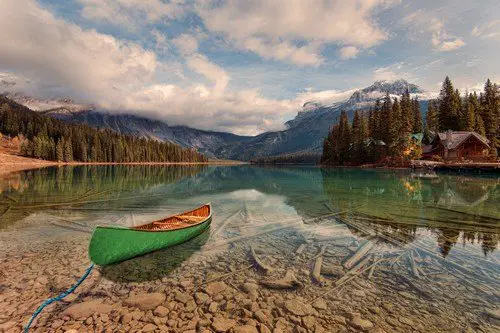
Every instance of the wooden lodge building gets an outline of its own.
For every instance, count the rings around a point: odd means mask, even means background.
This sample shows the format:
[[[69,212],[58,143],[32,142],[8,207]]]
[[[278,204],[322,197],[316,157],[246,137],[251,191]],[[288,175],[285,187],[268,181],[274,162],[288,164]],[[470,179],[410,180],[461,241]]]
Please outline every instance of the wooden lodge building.
[[[489,142],[486,138],[474,132],[459,131],[455,132],[449,130],[446,132],[436,134],[430,145],[423,145],[423,159],[429,159],[435,155],[439,156],[445,160],[452,160],[463,161],[467,160],[476,161],[483,161],[487,160],[490,147]]]

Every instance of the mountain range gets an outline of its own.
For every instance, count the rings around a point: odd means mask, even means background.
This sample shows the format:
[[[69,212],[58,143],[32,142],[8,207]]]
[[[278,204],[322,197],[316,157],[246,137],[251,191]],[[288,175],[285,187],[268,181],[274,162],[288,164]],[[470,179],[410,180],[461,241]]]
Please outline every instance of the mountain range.
[[[212,158],[240,160],[248,160],[258,157],[276,155],[306,151],[321,152],[323,141],[331,126],[337,122],[341,111],[345,110],[351,119],[356,110],[366,111],[388,92],[393,97],[399,97],[407,88],[412,96],[418,96],[421,104],[421,110],[425,111],[427,107],[427,100],[431,97],[416,85],[400,79],[393,81],[378,81],[368,87],[355,91],[348,100],[328,105],[323,105],[315,101],[309,101],[303,105],[303,110],[298,112],[297,117],[285,123],[286,129],[281,131],[267,132],[254,136],[243,136],[222,132],[208,131],[182,126],[171,126],[164,122],[134,115],[109,113],[99,109],[91,104],[79,104],[69,99],[38,99],[19,93],[5,93],[8,98],[31,109],[65,121],[77,123],[84,123],[94,127],[111,129],[124,134],[134,135],[162,141],[170,141],[185,147],[192,147]]]

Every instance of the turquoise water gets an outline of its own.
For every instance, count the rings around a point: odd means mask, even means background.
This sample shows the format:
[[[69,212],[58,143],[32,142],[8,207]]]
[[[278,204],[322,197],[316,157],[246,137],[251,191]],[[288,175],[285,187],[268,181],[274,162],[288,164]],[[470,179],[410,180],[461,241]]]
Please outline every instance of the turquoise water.
[[[500,226],[500,178],[490,176],[476,177],[425,172],[414,173],[404,170],[324,169],[313,167],[264,168],[244,165],[224,167],[87,166],[42,169],[7,175],[0,179],[0,237],[4,274],[0,276],[0,284],[11,298],[0,299],[0,303],[14,300],[22,305],[12,313],[0,313],[0,323],[12,317],[20,323],[40,299],[70,284],[88,263],[86,248],[93,226],[100,224],[136,225],[211,202],[214,212],[214,220],[210,232],[187,244],[101,269],[99,288],[114,290],[116,284],[139,289],[158,280],[185,278],[186,270],[195,269],[205,281],[255,263],[247,248],[253,246],[265,262],[277,269],[266,276],[279,278],[291,269],[303,286],[289,295],[312,301],[319,296],[332,297],[332,311],[350,297],[348,293],[367,285],[381,293],[376,299],[389,299],[396,304],[407,304],[412,311],[403,315],[420,322],[427,310],[418,310],[417,303],[438,304],[449,312],[434,314],[443,323],[433,323],[433,329],[438,331],[441,324],[450,328],[495,330],[499,322],[488,313],[495,310],[499,301],[500,255],[498,249]],[[366,269],[336,291],[336,281],[349,271],[344,265],[368,241],[371,248],[364,254]],[[403,328],[385,319],[392,313],[383,315],[368,311],[370,304],[361,302],[353,308],[387,331]],[[339,276],[322,274],[320,284],[309,276],[319,251],[323,251],[323,267],[339,267],[344,270]],[[256,268],[251,274],[256,281],[264,277]],[[26,263],[24,270],[11,268],[19,261]],[[415,298],[401,299],[405,292],[415,293]],[[38,278],[45,275],[56,276],[38,283]],[[22,283],[31,286],[23,292],[19,289]],[[51,289],[43,289],[43,283],[51,282]],[[452,291],[454,304],[446,300]],[[304,243],[304,252],[296,251]]]

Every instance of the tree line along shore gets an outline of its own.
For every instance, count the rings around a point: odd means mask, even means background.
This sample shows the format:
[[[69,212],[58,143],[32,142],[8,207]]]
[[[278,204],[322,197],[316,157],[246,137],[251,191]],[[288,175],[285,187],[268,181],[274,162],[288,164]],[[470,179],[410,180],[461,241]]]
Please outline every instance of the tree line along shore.
[[[106,129],[97,129],[83,124],[71,124],[33,111],[0,95],[0,132],[10,137],[17,137],[22,156],[50,161],[70,163],[76,162],[91,163],[177,163],[181,162],[192,163],[208,163],[208,158],[194,149],[185,148],[172,143],[125,135]]]
[[[391,166],[408,166],[411,160],[416,160],[422,158],[422,139],[435,135],[439,132],[452,131],[460,131],[476,133],[485,138],[489,143],[489,157],[493,162],[498,156],[498,150],[500,146],[500,90],[498,85],[494,84],[488,79],[485,84],[484,91],[479,94],[466,92],[462,96],[458,89],[454,88],[450,78],[446,77],[444,81],[438,98],[429,101],[425,124],[424,126],[417,98],[411,99],[408,90],[399,98],[391,98],[388,93],[383,99],[377,101],[374,107],[364,113],[356,111],[352,123],[350,123],[346,112],[342,112],[338,123],[333,125],[324,141],[321,165],[361,165],[375,163]]]

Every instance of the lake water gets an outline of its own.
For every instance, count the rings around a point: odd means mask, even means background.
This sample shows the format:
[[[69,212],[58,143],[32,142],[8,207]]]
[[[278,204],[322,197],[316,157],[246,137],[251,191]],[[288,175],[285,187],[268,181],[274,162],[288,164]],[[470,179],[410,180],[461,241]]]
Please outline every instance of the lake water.
[[[264,168],[244,165],[224,167],[88,166],[40,169],[0,177],[0,330],[18,332],[42,301],[65,290],[79,278],[88,266],[87,246],[95,225],[136,225],[211,202],[214,216],[210,231],[185,244],[146,255],[115,265],[97,268],[79,288],[63,302],[51,305],[35,321],[32,331],[45,332],[85,331],[256,332],[498,332],[500,328],[500,255],[498,249],[500,226],[500,178],[496,176],[469,176],[395,170],[327,169],[312,167]]]

